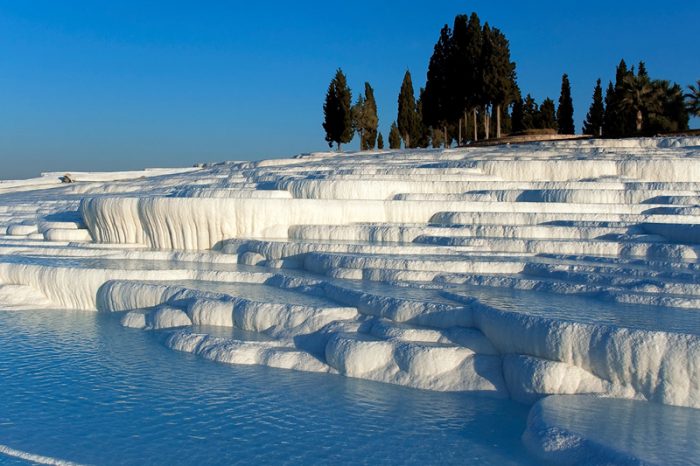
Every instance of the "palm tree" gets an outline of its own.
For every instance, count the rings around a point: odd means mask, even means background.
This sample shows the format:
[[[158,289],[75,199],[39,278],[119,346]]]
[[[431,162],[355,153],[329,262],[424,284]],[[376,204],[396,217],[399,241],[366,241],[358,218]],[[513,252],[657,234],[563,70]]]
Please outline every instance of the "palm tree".
[[[642,130],[645,114],[660,112],[662,109],[662,100],[664,92],[663,88],[650,81],[642,76],[635,76],[630,74],[623,79],[623,96],[620,102],[623,108],[628,111],[636,113],[636,129],[639,134]]]
[[[700,117],[700,80],[698,80],[695,85],[688,85],[689,92],[684,95],[687,102],[687,109],[689,113],[697,117]]]

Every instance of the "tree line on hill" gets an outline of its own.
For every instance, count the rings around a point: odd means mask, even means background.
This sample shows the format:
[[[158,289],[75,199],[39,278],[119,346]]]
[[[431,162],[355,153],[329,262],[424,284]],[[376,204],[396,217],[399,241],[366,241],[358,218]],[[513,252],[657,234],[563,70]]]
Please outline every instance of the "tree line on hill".
[[[641,135],[651,135],[664,132],[684,131],[688,129],[689,113],[698,116],[698,90],[694,85],[689,86],[689,92],[684,95],[683,90],[679,84],[664,80],[650,78],[644,62],[639,63],[636,74],[634,68],[628,69],[625,61],[621,60],[616,70],[615,83],[609,81],[604,100],[599,78],[594,89],[593,100],[585,119],[583,129],[584,133],[604,137],[625,137]]]
[[[390,148],[417,148],[449,146],[455,141],[458,145],[508,134],[548,133],[575,134],[570,82],[567,74],[563,74],[558,105],[550,98],[545,98],[539,105],[529,93],[523,98],[517,82],[516,65],[511,59],[509,42],[501,30],[481,21],[476,13],[456,16],[452,29],[446,24],[442,29],[429,63],[425,88],[420,88],[416,99],[410,70],[405,73],[398,97],[398,116],[391,126],[388,140]],[[700,81],[688,87],[689,92],[684,94],[680,85],[664,80],[649,78],[644,62],[640,62],[636,72],[622,60],[617,68],[615,83],[610,82],[604,98],[600,78],[594,88],[593,99],[583,125],[583,133],[598,137],[626,137],[687,130],[689,114],[698,116]],[[329,146],[349,143],[356,132],[360,136],[360,150],[384,149],[384,139],[378,128],[379,121],[373,88],[368,82],[354,104],[346,76],[339,68],[328,89],[324,105],[324,128]]]

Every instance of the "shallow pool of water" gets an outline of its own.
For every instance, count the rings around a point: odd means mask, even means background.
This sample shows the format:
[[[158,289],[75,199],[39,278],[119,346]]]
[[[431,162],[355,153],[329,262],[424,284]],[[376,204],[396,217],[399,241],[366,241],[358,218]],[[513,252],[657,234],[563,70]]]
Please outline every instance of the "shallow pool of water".
[[[586,395],[574,395],[572,396],[552,396],[540,401],[540,416],[544,425],[557,427],[585,440],[594,446],[589,452],[594,453],[599,449],[620,452],[624,454],[632,454],[645,464],[652,464],[670,466],[700,466],[700,410],[632,400],[609,399]]]
[[[0,311],[0,445],[36,454],[90,464],[226,464],[245,463],[266,464],[353,463],[384,464],[537,464],[526,452],[520,438],[525,426],[528,408],[508,400],[497,400],[456,393],[437,393],[331,375],[305,373],[254,366],[231,366],[212,362],[166,349],[162,343],[165,334],[121,328],[117,316],[75,311]],[[0,464],[23,464],[18,460],[0,454]]]
[[[700,319],[697,310],[610,302],[596,297],[576,295],[564,295],[534,291],[515,290],[510,288],[500,288],[463,286],[452,289],[465,296],[475,297],[485,304],[504,310],[549,318],[595,325],[605,325],[654,331],[660,331],[700,335]]]

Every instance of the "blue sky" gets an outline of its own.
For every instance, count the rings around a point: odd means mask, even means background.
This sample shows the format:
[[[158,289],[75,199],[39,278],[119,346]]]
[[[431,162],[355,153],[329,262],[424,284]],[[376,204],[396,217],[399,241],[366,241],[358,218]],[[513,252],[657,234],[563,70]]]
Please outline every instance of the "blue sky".
[[[385,135],[396,116],[397,96],[405,69],[411,69],[416,87],[424,84],[428,61],[442,24],[451,23],[456,14],[476,11],[482,19],[504,31],[511,43],[512,58],[518,63],[519,86],[539,101],[548,96],[557,100],[562,72],[568,73],[572,83],[577,131],[587,110],[596,78],[613,79],[615,64],[623,57],[631,64],[644,59],[651,76],[676,81],[685,86],[700,78],[697,20],[700,15],[700,2],[692,1],[545,2],[433,1],[275,2],[152,1],[0,0],[0,178],[29,177],[43,171],[110,170],[159,166],[188,166],[196,162],[277,157],[327,148],[321,126],[323,97],[336,68],[342,66],[356,95],[366,80],[374,86],[380,114],[380,129]]]

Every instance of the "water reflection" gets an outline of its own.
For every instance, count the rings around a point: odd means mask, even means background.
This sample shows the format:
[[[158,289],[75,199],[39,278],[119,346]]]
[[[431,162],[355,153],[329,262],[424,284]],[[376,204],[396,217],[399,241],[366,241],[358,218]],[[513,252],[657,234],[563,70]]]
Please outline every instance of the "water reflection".
[[[555,396],[542,401],[547,424],[559,426],[594,442],[620,451],[633,452],[638,458],[651,464],[678,465],[700,465],[700,410],[631,400],[603,399],[591,396]]]
[[[267,464],[335,463],[514,464],[531,464],[519,439],[526,422],[527,408],[511,402],[458,394],[436,393],[336,376],[289,371],[255,366],[231,366],[203,360],[189,354],[170,351],[161,344],[162,334],[124,329],[118,325],[117,316],[94,313],[55,311],[0,312],[0,378],[4,398],[0,406],[0,442],[22,450],[92,464],[225,464],[253,462]]]

